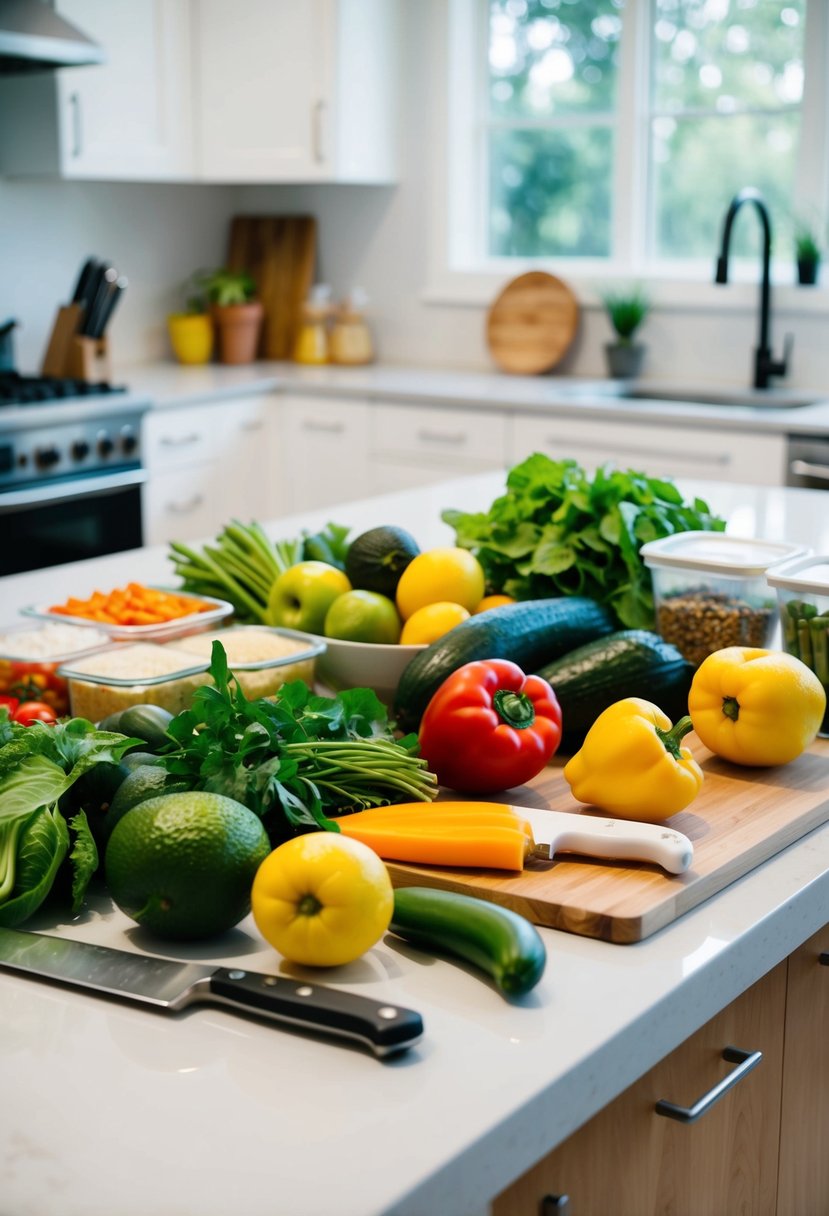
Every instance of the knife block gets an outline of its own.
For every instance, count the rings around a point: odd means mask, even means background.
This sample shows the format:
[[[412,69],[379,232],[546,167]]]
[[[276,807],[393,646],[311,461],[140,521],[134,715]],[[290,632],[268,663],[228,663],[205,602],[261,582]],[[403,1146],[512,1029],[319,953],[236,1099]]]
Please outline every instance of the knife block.
[[[41,369],[41,375],[55,377],[70,377],[96,383],[109,381],[111,375],[110,354],[106,338],[98,339],[87,337],[78,332],[84,316],[83,308],[78,303],[59,307],[53,326]]]

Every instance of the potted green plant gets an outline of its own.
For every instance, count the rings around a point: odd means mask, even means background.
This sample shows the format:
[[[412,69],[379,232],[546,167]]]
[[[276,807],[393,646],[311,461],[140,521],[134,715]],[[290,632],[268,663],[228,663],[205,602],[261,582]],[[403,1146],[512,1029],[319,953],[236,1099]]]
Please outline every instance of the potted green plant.
[[[644,358],[646,347],[634,341],[635,335],[651,310],[651,303],[641,286],[636,286],[626,291],[610,291],[603,294],[602,299],[609,320],[616,336],[616,340],[605,345],[609,372],[612,378],[627,378],[639,375]]]
[[[264,316],[263,304],[256,297],[256,283],[248,272],[217,269],[203,272],[197,277],[196,282],[208,301],[211,315],[217,330],[220,362],[234,364],[251,362],[255,359]]]
[[[811,228],[805,224],[800,224],[795,233],[795,246],[798,281],[801,285],[814,285],[817,281],[818,273],[821,260],[821,247],[817,237]]]
[[[214,330],[212,318],[209,314],[207,300],[202,291],[188,297],[184,312],[169,314],[167,318],[167,328],[174,354],[181,363],[190,365],[207,363],[212,356],[214,341]]]

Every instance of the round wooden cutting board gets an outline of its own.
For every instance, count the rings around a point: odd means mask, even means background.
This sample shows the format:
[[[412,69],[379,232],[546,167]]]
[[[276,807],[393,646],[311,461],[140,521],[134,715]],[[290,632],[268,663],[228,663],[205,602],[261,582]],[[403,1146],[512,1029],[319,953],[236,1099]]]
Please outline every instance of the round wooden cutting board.
[[[537,374],[549,371],[563,358],[573,341],[578,327],[579,313],[578,301],[571,290],[562,280],[546,272],[532,271],[515,278],[504,288],[491,306],[487,317],[486,334],[489,351],[498,367],[507,372],[518,374]]]

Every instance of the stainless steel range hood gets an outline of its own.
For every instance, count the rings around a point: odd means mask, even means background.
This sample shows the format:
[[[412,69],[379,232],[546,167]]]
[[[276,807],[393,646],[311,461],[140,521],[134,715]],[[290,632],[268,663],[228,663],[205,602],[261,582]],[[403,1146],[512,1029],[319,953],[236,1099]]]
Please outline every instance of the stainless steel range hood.
[[[43,0],[0,0],[0,74],[17,74],[27,72],[52,70],[57,68],[102,63],[106,60],[103,49],[58,14]]]

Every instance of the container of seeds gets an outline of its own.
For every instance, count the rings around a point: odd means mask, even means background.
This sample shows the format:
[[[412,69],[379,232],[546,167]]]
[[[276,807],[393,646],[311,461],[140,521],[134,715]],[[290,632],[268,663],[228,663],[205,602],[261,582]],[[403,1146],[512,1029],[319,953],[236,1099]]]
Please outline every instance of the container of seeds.
[[[778,600],[784,649],[805,663],[817,676],[827,693],[827,709],[820,732],[821,737],[829,737],[829,554],[801,557],[776,567],[767,574],[769,586],[775,589]]]
[[[238,625],[212,633],[203,633],[177,640],[171,644],[178,652],[186,651],[204,660],[210,661],[214,641],[220,641],[226,652],[228,666],[248,699],[272,696],[286,681],[301,680],[313,686],[315,671],[315,661],[326,649],[325,641],[307,634],[286,629],[252,625]]]
[[[806,548],[788,543],[736,538],[719,532],[689,531],[646,543],[639,551],[652,577],[657,632],[666,640],[676,646],[687,660],[698,667],[709,654],[729,646],[771,648],[778,624],[777,602],[767,583],[767,571],[780,563],[806,554]]]
[[[195,688],[211,680],[207,672],[208,660],[177,650],[171,644],[141,643],[117,643],[95,654],[71,661],[59,667],[59,674],[67,680],[72,715],[96,722],[111,714],[138,704],[157,704],[175,715],[190,706]]]

